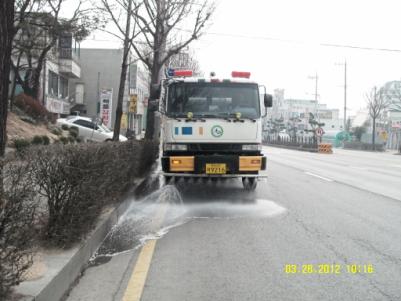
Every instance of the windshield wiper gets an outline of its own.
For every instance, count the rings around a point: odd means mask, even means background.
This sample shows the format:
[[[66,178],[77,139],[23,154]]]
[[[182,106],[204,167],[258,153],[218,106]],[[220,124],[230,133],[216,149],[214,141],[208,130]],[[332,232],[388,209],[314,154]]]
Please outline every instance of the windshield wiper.
[[[173,118],[178,121],[180,122],[181,120],[178,118],[184,118],[188,117],[183,114],[175,113],[171,113],[167,116]]]

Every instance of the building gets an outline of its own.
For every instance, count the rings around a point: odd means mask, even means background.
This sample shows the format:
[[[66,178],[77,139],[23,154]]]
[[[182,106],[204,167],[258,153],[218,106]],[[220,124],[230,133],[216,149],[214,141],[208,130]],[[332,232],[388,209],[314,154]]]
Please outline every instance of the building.
[[[324,124],[323,128],[325,132],[328,132],[333,131],[338,132],[343,130],[343,119],[339,119],[339,109],[329,109],[326,104],[319,104],[318,113],[318,117],[316,118],[320,121],[318,122],[324,123]]]
[[[146,120],[147,108],[149,93],[149,85],[150,81],[149,74],[141,65],[136,63],[137,64],[132,64],[129,70],[129,74],[130,82],[129,81],[131,100],[131,110],[128,110],[128,128],[134,130],[137,134],[141,132],[141,130],[146,128]],[[136,100],[137,106],[133,105]]]
[[[79,80],[74,81],[74,87],[71,87],[72,91],[85,91],[82,98],[76,97],[74,108],[82,114],[94,118],[99,117],[103,118],[104,123],[110,128],[114,127],[120,79],[121,68],[121,64],[123,53],[122,49],[81,49],[81,63],[82,75]],[[144,127],[147,102],[149,87],[149,75],[132,56],[129,62],[136,62],[129,64],[123,99],[123,115],[121,125],[122,130],[134,131],[136,135],[140,135]],[[80,97],[80,92],[76,94]],[[107,105],[105,102],[107,97]]]
[[[46,60],[46,65],[43,72],[45,85],[44,102],[46,107],[49,112],[56,113],[62,115],[69,115],[71,106],[74,100],[77,99],[82,98],[83,91],[75,91],[70,95],[70,88],[72,81],[80,78],[81,74],[80,59],[80,46],[71,35],[65,35],[59,38],[58,56],[58,60],[54,60],[50,59]]]
[[[40,88],[38,98],[49,112],[59,115],[57,116],[70,114],[71,100],[70,87],[72,80],[78,79],[81,74],[80,59],[79,61],[80,51],[80,45],[71,34],[65,33],[59,37],[55,46],[48,51],[44,60],[40,76]],[[35,48],[29,51],[31,58],[29,63],[26,54],[20,57],[19,75],[23,78],[30,68],[36,68],[38,64],[38,58],[41,50],[47,46],[46,41],[47,35],[44,31],[35,42]],[[15,96],[23,92],[22,87],[17,84],[15,88]],[[16,75],[11,71],[11,79],[14,80]],[[18,60],[16,56],[13,56],[12,59],[14,63]],[[25,32],[21,31],[20,36],[24,36]],[[37,16],[38,22],[40,22],[40,18]],[[20,37],[15,38],[20,40]]]
[[[339,109],[329,109],[326,104],[318,104],[316,100],[285,98],[283,89],[274,89],[273,106],[268,112],[268,120],[273,121],[278,120],[288,128],[296,129],[297,133],[299,133],[310,128],[309,122],[310,114],[313,114],[319,122],[326,123],[323,127],[325,132],[334,131],[341,131],[343,127],[341,120],[339,117]]]

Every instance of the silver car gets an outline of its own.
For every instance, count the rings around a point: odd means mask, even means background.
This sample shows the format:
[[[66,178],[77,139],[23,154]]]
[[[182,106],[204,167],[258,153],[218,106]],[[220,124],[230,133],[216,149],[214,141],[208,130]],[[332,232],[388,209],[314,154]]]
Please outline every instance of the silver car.
[[[94,122],[91,118],[79,116],[69,116],[65,118],[61,118],[57,119],[57,125],[61,127],[62,125],[66,125],[69,127],[73,126],[77,127],[79,131],[78,136],[84,140],[85,142],[90,141],[98,142],[111,141],[113,137],[113,132],[103,124]],[[119,141],[127,141],[126,137],[122,135],[119,136]]]

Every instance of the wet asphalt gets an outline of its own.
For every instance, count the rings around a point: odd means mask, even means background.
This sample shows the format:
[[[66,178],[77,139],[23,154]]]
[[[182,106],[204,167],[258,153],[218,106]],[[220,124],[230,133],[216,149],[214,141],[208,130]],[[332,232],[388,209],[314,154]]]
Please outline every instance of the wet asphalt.
[[[340,152],[331,156],[268,148],[268,180],[259,182],[255,192],[243,191],[240,180],[228,180],[221,182],[195,183],[190,180],[164,186],[156,175],[142,186],[132,199],[132,205],[125,215],[109,234],[68,297],[67,301],[90,300],[122,300],[142,246],[148,239],[157,239],[156,245],[141,300],[401,300],[401,157],[382,154],[361,155],[355,152]],[[163,206],[165,213],[161,221],[158,213]],[[289,265],[298,270],[290,274]],[[365,186],[376,177],[377,181]]]

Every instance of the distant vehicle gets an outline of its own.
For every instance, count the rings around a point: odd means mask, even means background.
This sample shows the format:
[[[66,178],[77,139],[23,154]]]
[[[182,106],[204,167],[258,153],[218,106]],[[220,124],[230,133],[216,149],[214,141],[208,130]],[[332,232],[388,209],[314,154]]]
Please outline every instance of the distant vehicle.
[[[91,118],[80,116],[69,116],[65,118],[61,118],[57,119],[57,125],[61,126],[66,125],[70,127],[74,126],[78,128],[79,132],[78,136],[82,138],[84,141],[103,142],[107,141],[111,141],[113,137],[113,132],[103,124],[99,123],[93,122]],[[119,141],[127,141],[126,137],[122,135],[119,136]]]

